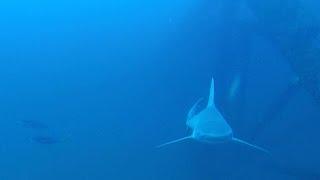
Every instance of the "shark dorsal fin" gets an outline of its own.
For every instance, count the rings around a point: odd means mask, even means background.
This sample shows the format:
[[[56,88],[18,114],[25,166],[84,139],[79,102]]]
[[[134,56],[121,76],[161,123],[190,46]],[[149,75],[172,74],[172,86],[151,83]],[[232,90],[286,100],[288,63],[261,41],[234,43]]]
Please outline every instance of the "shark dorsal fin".
[[[210,94],[208,99],[208,103],[207,107],[211,107],[215,106],[215,89],[214,84],[214,80],[213,77],[211,81]]]

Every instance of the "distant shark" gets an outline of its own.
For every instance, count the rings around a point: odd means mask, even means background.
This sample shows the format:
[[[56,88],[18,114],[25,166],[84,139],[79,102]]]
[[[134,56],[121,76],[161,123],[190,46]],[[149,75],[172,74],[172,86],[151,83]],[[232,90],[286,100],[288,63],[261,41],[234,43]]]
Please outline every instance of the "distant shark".
[[[229,142],[234,142],[238,143],[243,144],[252,148],[269,154],[269,152],[263,148],[249,143],[243,140],[234,137],[233,132],[231,128],[222,115],[216,107],[214,98],[215,94],[214,79],[212,78],[209,98],[206,108],[201,111],[197,114],[197,108],[202,100],[203,99],[199,99],[190,110],[188,114],[186,124],[187,128],[191,130],[191,135],[172,141],[165,143],[156,147],[160,148],[174,143],[175,143],[191,139],[201,142],[212,144],[218,143]]]

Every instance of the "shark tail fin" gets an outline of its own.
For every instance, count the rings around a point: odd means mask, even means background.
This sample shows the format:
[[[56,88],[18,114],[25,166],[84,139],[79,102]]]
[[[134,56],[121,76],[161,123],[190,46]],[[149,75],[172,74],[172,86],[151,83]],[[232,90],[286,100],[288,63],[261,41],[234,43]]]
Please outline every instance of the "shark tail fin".
[[[193,137],[191,136],[187,136],[185,137],[171,141],[160,145],[156,146],[156,148],[161,148],[165,146],[180,142],[185,140],[190,139]]]
[[[210,93],[209,95],[207,107],[210,107],[215,106],[215,83],[213,78],[212,77],[210,89]]]
[[[243,140],[237,138],[233,138],[232,140],[240,144],[243,144],[248,146],[252,148],[263,152],[269,155],[271,155],[269,151],[263,148],[249,143]]]

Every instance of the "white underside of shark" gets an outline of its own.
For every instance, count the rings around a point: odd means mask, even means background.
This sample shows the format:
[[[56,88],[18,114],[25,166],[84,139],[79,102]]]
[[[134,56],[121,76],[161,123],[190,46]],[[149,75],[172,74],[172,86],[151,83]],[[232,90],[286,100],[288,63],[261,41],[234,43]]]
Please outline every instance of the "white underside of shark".
[[[203,110],[196,114],[197,107],[201,101],[201,99],[197,101],[193,107],[189,111],[186,123],[187,128],[191,130],[191,134],[185,137],[159,145],[158,148],[166,146],[175,143],[190,139],[211,144],[227,142],[234,142],[245,145],[257,150],[267,153],[270,153],[263,148],[252,144],[238,138],[234,137],[232,129],[230,126],[216,107],[214,99],[214,94],[215,90],[214,85],[214,79],[212,79],[211,84],[210,93],[207,106]]]

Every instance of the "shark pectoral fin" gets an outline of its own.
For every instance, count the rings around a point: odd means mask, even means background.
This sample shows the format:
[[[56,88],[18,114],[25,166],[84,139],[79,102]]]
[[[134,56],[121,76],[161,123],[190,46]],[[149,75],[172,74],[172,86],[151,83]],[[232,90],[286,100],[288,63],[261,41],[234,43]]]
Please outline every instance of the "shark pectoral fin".
[[[161,148],[165,146],[180,142],[185,140],[190,139],[193,137],[191,136],[187,136],[185,137],[171,141],[160,145],[156,146],[156,148]]]
[[[239,143],[239,144],[243,144],[255,149],[261,151],[270,155],[271,155],[269,151],[265,149],[255,145],[249,143],[240,139],[236,138],[232,138],[233,141]]]

